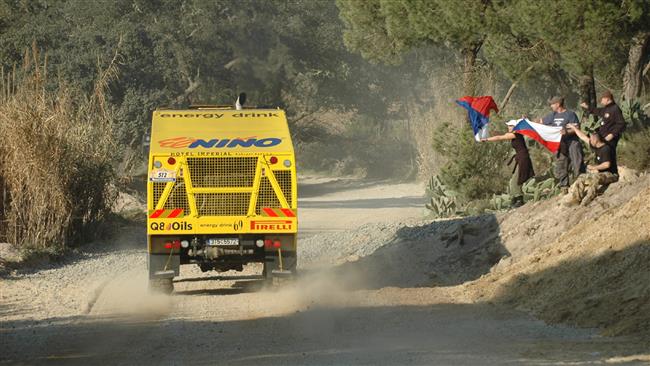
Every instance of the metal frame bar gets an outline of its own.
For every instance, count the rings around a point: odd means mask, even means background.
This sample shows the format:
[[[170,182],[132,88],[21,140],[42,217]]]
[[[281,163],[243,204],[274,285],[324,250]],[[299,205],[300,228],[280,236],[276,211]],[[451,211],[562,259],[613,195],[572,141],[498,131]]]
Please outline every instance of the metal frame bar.
[[[262,157],[258,155],[254,180],[251,197],[247,214],[248,217],[255,216],[256,214],[255,210],[256,210],[257,203],[259,196],[259,191],[261,183],[262,165]]]
[[[190,172],[185,157],[179,157],[177,166],[175,171],[177,178],[183,170],[183,179],[190,209],[190,215],[193,217],[198,217],[195,194],[210,193],[251,193],[251,197],[247,214],[248,217],[255,216],[255,212],[258,200],[263,170],[270,183],[282,208],[291,208],[269,164],[266,160],[266,156],[258,156],[253,186],[251,187],[229,187],[207,188],[194,188],[191,181]],[[167,182],[165,187],[154,209],[158,210],[164,207],[169,197],[176,182]],[[292,197],[295,205],[297,193],[295,187],[297,185],[295,179],[292,179]],[[153,201],[153,189],[151,186],[148,191],[149,202]]]
[[[191,181],[190,172],[189,168],[187,164],[187,160],[183,157],[180,162],[180,164],[183,168],[183,178],[185,185],[186,192],[191,213],[191,217],[198,217],[198,210],[196,204],[195,193],[196,193]]]
[[[282,208],[291,208],[288,203],[278,183],[276,178],[267,161],[264,158],[264,163],[267,169],[265,172],[268,179],[279,201]]]
[[[220,187],[216,188],[193,188],[191,191],[192,194],[213,193],[250,193],[253,191],[253,187]]]

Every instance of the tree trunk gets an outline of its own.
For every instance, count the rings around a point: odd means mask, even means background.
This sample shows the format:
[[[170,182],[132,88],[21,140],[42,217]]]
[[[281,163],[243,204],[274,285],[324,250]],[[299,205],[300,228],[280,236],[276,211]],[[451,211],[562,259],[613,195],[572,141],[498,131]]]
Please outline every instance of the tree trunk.
[[[461,50],[461,54],[463,58],[463,91],[465,96],[475,96],[477,92],[477,85],[475,71],[476,61],[478,53],[482,45],[482,41],[473,44]],[[465,122],[461,127],[469,122],[469,116],[466,114]]]
[[[581,101],[587,103],[591,108],[596,107],[597,100],[596,102],[595,84],[593,72],[593,65],[586,68],[583,74],[580,78],[579,83],[580,95]]]
[[[644,64],[646,61],[650,52],[650,32],[639,32],[633,39],[628,54],[628,60],[624,71],[623,82],[623,98],[626,100],[633,100],[640,97],[643,83],[643,76]]]
[[[589,105],[590,108],[595,108],[597,104],[595,88],[595,83],[593,69],[593,65],[592,65],[585,68],[584,70],[583,76],[580,77],[579,84],[581,102],[584,102]],[[589,113],[587,110],[583,118],[589,118]],[[597,116],[593,116],[593,119],[596,120]]]
[[[520,74],[517,78],[511,85],[505,96],[499,105],[499,113],[504,110],[504,109],[508,103],[511,97],[518,85],[526,76],[526,75],[534,69],[535,64],[531,64],[525,71]]]
[[[461,50],[461,52],[463,59],[463,90],[466,96],[473,96],[477,93],[476,87],[475,66],[478,53],[482,45],[482,42],[478,42],[467,47]]]

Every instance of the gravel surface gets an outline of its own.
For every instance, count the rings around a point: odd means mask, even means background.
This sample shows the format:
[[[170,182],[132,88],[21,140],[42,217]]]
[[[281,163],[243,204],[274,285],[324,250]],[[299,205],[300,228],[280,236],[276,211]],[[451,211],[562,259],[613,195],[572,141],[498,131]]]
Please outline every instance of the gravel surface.
[[[183,266],[172,296],[153,295],[146,291],[145,236],[143,225],[117,228],[115,237],[105,242],[94,243],[56,263],[42,264],[35,271],[16,270],[0,277],[0,334],[2,346],[0,364],[75,364],[166,365],[193,364],[273,365],[298,364],[324,365],[359,364],[386,365],[423,364],[453,365],[554,364],[645,364],[650,360],[644,340],[633,338],[602,338],[595,331],[547,325],[524,313],[476,299],[476,290],[463,284],[486,280],[497,262],[502,271],[521,252],[521,248],[499,239],[505,218],[489,215],[460,220],[423,221],[421,206],[416,204],[423,190],[419,184],[364,183],[350,179],[332,180],[309,178],[301,186],[300,235],[300,279],[280,287],[268,287],[260,278],[260,266],[247,266],[243,272],[203,273],[193,266]]]

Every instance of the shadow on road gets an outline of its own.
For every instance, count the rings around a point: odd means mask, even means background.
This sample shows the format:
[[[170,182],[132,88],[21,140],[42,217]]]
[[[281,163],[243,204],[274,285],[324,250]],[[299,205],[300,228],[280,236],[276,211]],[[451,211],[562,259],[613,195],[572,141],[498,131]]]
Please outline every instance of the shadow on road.
[[[378,208],[391,208],[414,207],[424,207],[424,197],[412,196],[411,197],[393,198],[369,199],[334,201],[300,201],[300,208],[319,209],[353,208],[363,208],[367,209]]]
[[[200,277],[196,277],[180,278],[173,281],[176,283],[190,282],[211,281],[226,281],[233,280],[231,281],[254,280],[260,280],[264,278],[260,275],[242,275],[238,276],[218,276]]]
[[[228,288],[207,288],[188,290],[178,290],[173,293],[176,295],[234,295],[246,293],[258,292],[264,289],[268,284],[264,278],[260,276],[238,276],[228,277],[222,276],[221,280],[236,280],[232,286]],[[196,278],[180,280],[175,281],[175,283],[191,281],[208,281],[213,278],[199,277],[201,278]]]
[[[0,364],[59,365],[91,365],[98,364],[161,365],[182,364],[275,365],[279,364],[330,365],[352,364],[395,365],[413,364],[502,365],[506,364],[545,365],[563,362],[571,364],[595,362],[601,363],[609,357],[638,354],[641,345],[618,339],[594,339],[591,332],[561,327],[550,328],[524,315],[485,305],[462,305],[441,304],[428,306],[363,307],[339,308],[312,307],[308,310],[264,318],[246,319],[247,314],[241,314],[242,320],[216,321],[190,321],[179,319],[140,321],[136,319],[96,318],[49,319],[35,326],[28,321],[0,325],[3,347]],[[217,313],[220,309],[203,309]]]
[[[369,255],[343,264],[333,269],[333,274],[349,287],[355,289],[376,289],[384,287],[398,287],[403,288],[445,286],[452,286],[476,279],[489,272],[491,268],[510,252],[501,244],[499,224],[493,213],[480,216],[432,222],[425,225],[401,228],[392,240]]]
[[[236,295],[250,292],[254,292],[256,291],[244,288],[238,288],[232,287],[230,288],[201,289],[191,290],[175,291],[174,295],[192,296],[195,295],[210,295],[217,296]]]

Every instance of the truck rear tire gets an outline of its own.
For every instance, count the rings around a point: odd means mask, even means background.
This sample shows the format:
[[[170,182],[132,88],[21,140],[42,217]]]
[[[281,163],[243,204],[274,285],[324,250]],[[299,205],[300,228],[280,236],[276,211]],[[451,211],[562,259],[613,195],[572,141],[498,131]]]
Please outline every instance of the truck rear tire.
[[[149,290],[155,293],[170,294],[174,291],[173,279],[169,278],[155,278],[149,280]]]

